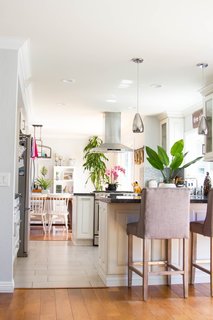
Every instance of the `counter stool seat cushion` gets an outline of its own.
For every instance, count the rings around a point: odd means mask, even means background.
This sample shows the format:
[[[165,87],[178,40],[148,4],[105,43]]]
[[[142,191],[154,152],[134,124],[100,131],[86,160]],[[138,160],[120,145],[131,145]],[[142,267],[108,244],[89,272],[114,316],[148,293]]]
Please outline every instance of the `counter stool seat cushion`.
[[[196,233],[203,235],[201,234],[203,234],[204,222],[205,221],[194,221],[190,223],[190,231]]]
[[[135,223],[131,223],[127,224],[127,234],[131,234],[135,236],[137,236],[137,230],[138,224],[136,221]]]

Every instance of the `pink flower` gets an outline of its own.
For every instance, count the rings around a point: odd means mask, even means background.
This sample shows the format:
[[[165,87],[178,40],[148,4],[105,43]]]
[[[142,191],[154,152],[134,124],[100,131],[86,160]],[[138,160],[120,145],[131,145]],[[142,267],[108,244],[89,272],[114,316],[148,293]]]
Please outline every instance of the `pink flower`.
[[[121,173],[125,174],[125,169],[118,165],[117,165],[110,169],[107,169],[105,173],[106,173],[107,177],[109,177],[108,179],[108,183],[112,184],[114,183],[118,183],[117,180],[119,176],[119,172],[123,172]]]

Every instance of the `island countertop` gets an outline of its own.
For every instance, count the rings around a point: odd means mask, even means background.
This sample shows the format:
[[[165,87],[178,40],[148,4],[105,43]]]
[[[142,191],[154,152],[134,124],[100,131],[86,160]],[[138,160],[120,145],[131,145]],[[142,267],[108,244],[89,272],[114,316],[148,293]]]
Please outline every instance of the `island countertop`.
[[[107,196],[101,197],[98,200],[109,204],[114,203],[140,203],[141,199],[140,195],[123,196],[115,195],[113,195],[115,194]],[[191,195],[190,198],[190,203],[207,203],[207,197],[205,196],[201,196]]]

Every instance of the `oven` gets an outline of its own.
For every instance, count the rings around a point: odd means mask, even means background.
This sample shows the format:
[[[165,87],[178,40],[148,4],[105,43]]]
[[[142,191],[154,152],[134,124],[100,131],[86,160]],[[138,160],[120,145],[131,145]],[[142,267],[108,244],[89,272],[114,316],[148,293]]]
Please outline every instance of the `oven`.
[[[99,200],[97,199],[95,199],[94,208],[94,231],[93,244],[94,246],[98,246],[99,242]]]

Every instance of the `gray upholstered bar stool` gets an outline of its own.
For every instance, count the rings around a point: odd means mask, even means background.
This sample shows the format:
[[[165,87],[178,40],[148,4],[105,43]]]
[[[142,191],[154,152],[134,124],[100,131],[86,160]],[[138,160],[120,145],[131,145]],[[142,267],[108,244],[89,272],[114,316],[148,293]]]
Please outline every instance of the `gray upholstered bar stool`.
[[[211,189],[208,195],[208,199],[207,210],[205,220],[201,221],[194,221],[190,223],[191,239],[191,277],[190,281],[193,285],[195,277],[195,268],[196,268],[210,275],[210,292],[212,297],[213,295],[213,189]],[[197,261],[197,234],[199,234],[210,238],[210,260],[208,261],[203,261],[204,263],[209,262],[210,264],[210,268],[208,269],[200,265],[202,262]]]
[[[142,289],[144,302],[148,297],[148,279],[149,275],[167,275],[169,280],[169,276],[179,274],[183,276],[183,293],[184,297],[188,297],[188,248],[189,226],[189,215],[190,199],[189,190],[184,188],[152,188],[148,189],[143,189],[141,199],[141,207],[139,221],[135,223],[127,223],[128,245],[128,286],[132,286],[132,272],[136,273],[143,278],[143,284]],[[167,248],[166,261],[149,261],[149,252],[151,239],[166,239]],[[182,268],[172,265],[172,239],[183,239],[183,264]],[[133,236],[143,239],[142,267],[142,271],[137,267],[138,263],[133,263]],[[156,265],[157,263],[165,265],[165,270],[159,270],[155,271],[150,269],[150,265]]]

